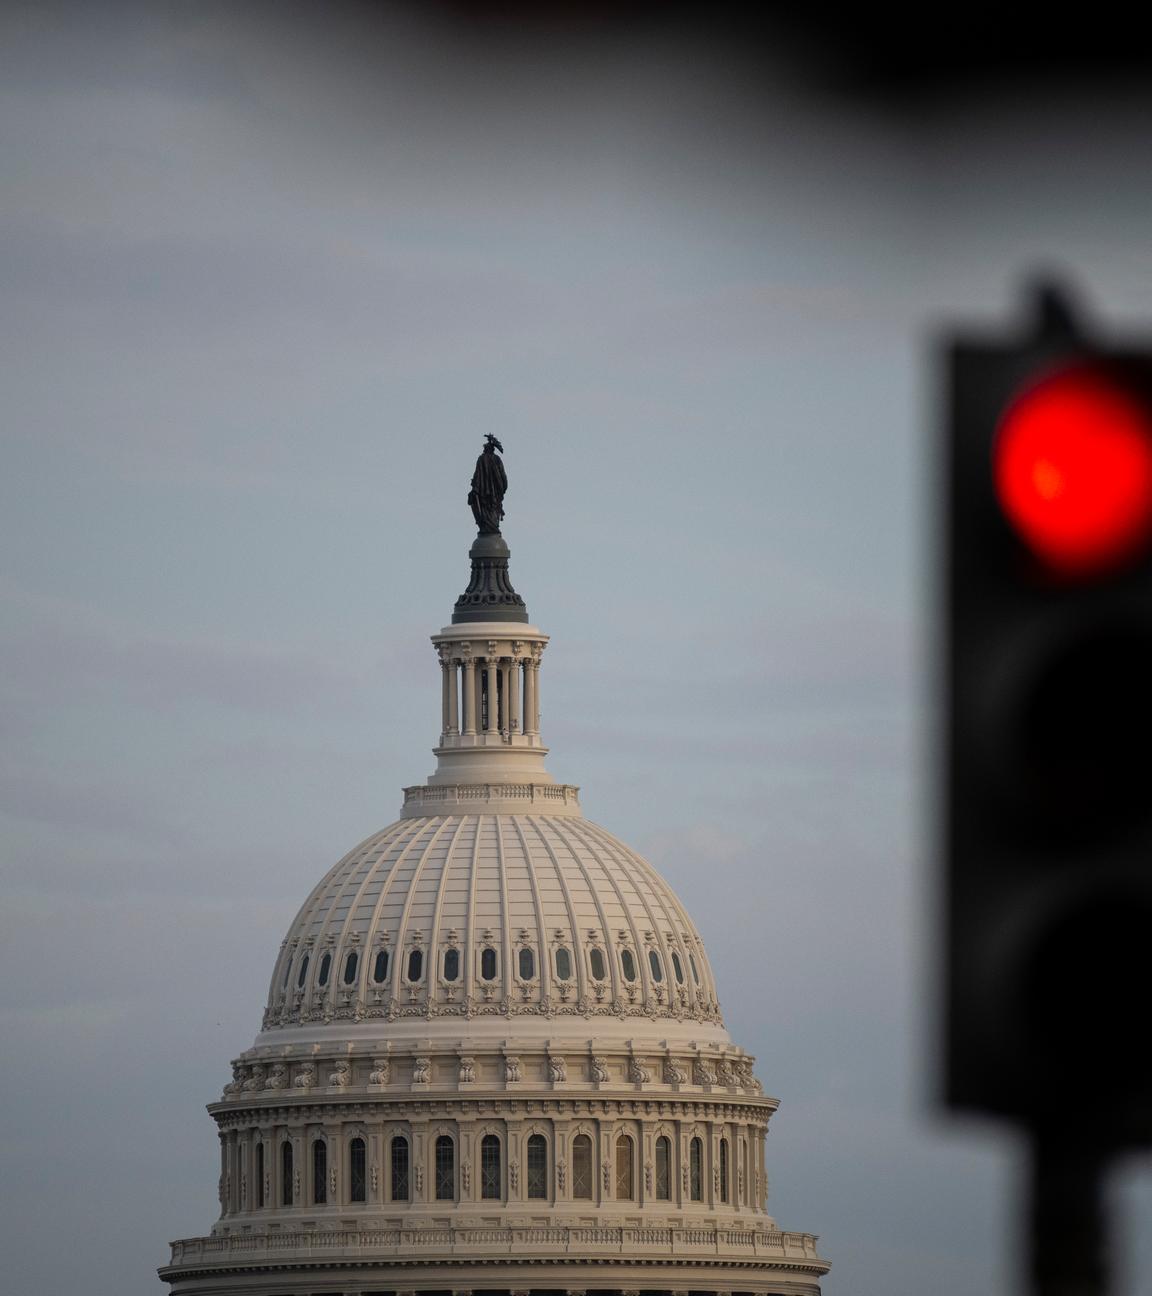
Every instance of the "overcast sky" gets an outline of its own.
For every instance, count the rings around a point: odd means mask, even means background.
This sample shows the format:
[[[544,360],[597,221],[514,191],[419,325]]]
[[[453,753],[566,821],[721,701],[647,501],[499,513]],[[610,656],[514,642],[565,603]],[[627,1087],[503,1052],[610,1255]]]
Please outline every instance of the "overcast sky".
[[[169,1239],[206,1233],[216,1215],[217,1138],[205,1111],[256,1032],[278,943],[311,886],[350,846],[397,817],[402,786],[428,776],[439,719],[439,671],[428,641],[467,582],[467,480],[486,431],[505,444],[513,581],[551,641],[541,686],[550,772],[581,787],[586,813],[650,858],[674,885],[708,942],[729,1027],[782,1105],[769,1138],[771,1209],[783,1227],[820,1233],[830,1296],[1009,1296],[1014,1145],[983,1127],[944,1125],[930,1111],[933,952],[928,814],[928,641],[932,586],[932,331],[947,317],[1009,322],[1020,276],[1039,263],[1064,266],[1110,323],[1152,320],[1150,100],[1127,92],[1006,95],[994,87],[911,117],[814,95],[801,67],[640,28],[615,37],[502,42],[401,13],[371,25],[336,5],[287,12],[235,4],[8,5],[0,34],[3,623],[0,627],[4,1152],[0,1245],[13,1292],[156,1293]],[[1130,1247],[1152,1208],[1152,1173],[1127,1177]],[[1148,1242],[1129,1261],[1125,1293],[1152,1287]]]

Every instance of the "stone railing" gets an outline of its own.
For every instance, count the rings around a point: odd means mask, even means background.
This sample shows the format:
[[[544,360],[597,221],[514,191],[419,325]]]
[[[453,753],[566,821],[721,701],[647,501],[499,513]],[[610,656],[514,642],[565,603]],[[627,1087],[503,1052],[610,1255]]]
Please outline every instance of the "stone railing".
[[[571,1260],[617,1254],[640,1264],[672,1258],[715,1256],[720,1262],[757,1263],[799,1262],[822,1268],[825,1264],[817,1254],[815,1234],[716,1227],[688,1227],[466,1226],[462,1227],[365,1228],[356,1230],[293,1230],[184,1239],[172,1243],[172,1266],[191,1266],[233,1255],[238,1259],[275,1256],[287,1262],[317,1256],[404,1261],[483,1260],[502,1254],[522,1258],[561,1253]]]
[[[579,788],[570,784],[528,783],[479,783],[411,786],[404,789],[403,817],[458,811],[477,812],[484,810],[525,813],[537,812],[579,814]]]

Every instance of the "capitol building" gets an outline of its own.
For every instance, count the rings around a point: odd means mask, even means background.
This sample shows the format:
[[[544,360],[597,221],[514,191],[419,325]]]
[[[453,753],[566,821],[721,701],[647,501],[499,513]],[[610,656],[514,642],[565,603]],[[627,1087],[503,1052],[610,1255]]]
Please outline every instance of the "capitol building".
[[[551,778],[539,724],[542,662],[547,642],[510,582],[508,548],[499,528],[506,477],[492,438],[477,463],[470,502],[480,531],[471,548],[471,578],[447,625],[432,636],[440,675],[440,722],[434,773],[404,791],[400,818],[346,853],[305,898],[275,957],[261,1029],[210,1109],[220,1141],[219,1216],[207,1235],[177,1239],[159,1274],[175,1296],[407,1296],[694,1293],[817,1296],[827,1268],[812,1234],[782,1230],[768,1211],[767,1129],[779,1103],[765,1093],[751,1058],[726,1031],[708,955],[690,916],[652,865],[582,814],[577,788]]]

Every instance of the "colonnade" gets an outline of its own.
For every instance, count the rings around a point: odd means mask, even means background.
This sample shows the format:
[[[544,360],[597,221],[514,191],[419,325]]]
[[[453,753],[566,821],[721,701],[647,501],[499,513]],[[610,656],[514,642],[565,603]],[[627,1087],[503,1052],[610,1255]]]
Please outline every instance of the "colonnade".
[[[518,657],[452,656],[444,652],[441,657],[442,681],[442,711],[441,744],[491,738],[510,739],[518,735],[531,738],[539,735],[539,660],[538,656]]]

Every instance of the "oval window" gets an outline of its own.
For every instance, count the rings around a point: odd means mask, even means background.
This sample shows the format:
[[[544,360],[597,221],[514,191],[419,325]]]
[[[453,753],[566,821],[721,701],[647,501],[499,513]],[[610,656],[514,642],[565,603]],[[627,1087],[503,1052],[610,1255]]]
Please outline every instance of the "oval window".
[[[487,947],[482,950],[481,957],[481,978],[485,981],[492,981],[496,979],[497,973],[497,959],[496,952],[492,947]]]
[[[622,972],[625,979],[629,982],[634,982],[636,979],[636,967],[634,957],[630,949],[625,948],[620,951],[620,957]]]
[[[529,980],[533,978],[535,974],[534,957],[533,951],[528,948],[522,948],[519,952],[518,959],[519,977],[524,980]]]
[[[561,947],[555,951],[555,965],[557,978],[561,980],[567,980],[571,978],[572,972],[571,956],[567,948]]]
[[[319,976],[318,980],[321,987],[326,986],[328,982],[331,969],[332,958],[330,953],[325,953],[322,957],[319,972]]]
[[[689,952],[689,962],[694,982],[698,985],[700,984],[700,978],[696,962],[693,954]]]
[[[411,982],[416,982],[421,979],[423,970],[423,953],[420,949],[415,949],[410,952],[408,959],[407,972],[407,979]]]
[[[379,950],[376,955],[373,970],[373,981],[378,984],[383,982],[387,979],[389,964],[389,955],[387,950]]]
[[[654,950],[649,950],[649,957],[650,967],[653,980],[658,983],[663,980],[663,970],[659,954]]]
[[[671,955],[672,964],[677,983],[684,984],[684,977],[683,968],[678,954],[674,951]]]
[[[460,954],[458,949],[450,948],[445,951],[443,963],[443,976],[445,981],[454,982],[460,977]]]
[[[346,957],[343,974],[343,981],[345,985],[349,985],[353,984],[356,978],[358,963],[358,954],[354,951],[350,951]]]
[[[603,952],[598,948],[593,947],[589,952],[589,960],[592,977],[597,980],[604,980],[606,976],[606,967]]]
[[[303,987],[306,978],[309,961],[309,955],[305,954],[300,965],[297,981],[297,987]]]

